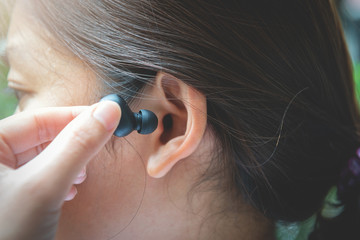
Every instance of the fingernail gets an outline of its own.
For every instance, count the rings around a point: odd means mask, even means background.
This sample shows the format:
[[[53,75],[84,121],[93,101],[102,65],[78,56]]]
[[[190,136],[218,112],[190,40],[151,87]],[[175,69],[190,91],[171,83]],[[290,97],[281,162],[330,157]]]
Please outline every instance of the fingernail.
[[[66,201],[70,201],[74,199],[77,193],[77,189],[74,187],[72,187],[70,191],[67,195],[65,199],[63,200]]]
[[[86,174],[86,167],[84,167],[81,171],[77,177],[77,178],[81,178],[85,176]]]
[[[103,101],[98,104],[94,112],[93,113],[93,117],[99,121],[105,128],[107,131],[114,129],[114,127],[118,124],[117,119],[114,118],[114,107],[117,104],[109,101]]]
[[[77,177],[73,183],[74,184],[80,184],[84,182],[87,176],[86,175],[86,168],[84,167]]]
[[[84,176],[78,177],[77,177],[73,183],[74,184],[78,185],[79,184],[83,183],[86,179],[87,176],[85,174]]]

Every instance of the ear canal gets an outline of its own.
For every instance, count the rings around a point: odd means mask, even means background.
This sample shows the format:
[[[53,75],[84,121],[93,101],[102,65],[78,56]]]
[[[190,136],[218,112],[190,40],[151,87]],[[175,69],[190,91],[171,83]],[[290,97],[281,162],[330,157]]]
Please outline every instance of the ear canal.
[[[137,130],[141,134],[149,134],[153,132],[157,128],[158,124],[158,120],[155,114],[148,110],[142,110],[138,113],[133,113],[123,98],[116,94],[111,94],[102,98],[100,101],[108,100],[116,102],[120,106],[121,110],[121,118],[119,124],[115,130],[114,135],[118,137],[122,137],[126,136],[132,132],[132,131]]]

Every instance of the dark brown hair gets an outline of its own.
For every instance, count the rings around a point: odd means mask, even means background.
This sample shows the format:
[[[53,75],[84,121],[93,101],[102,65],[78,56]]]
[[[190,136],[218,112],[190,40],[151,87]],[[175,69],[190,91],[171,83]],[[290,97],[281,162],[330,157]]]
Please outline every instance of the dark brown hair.
[[[360,121],[354,96],[351,65],[336,11],[330,0],[234,0],[230,1],[198,0],[133,0],[81,1],[75,0],[57,1],[43,0],[41,6],[40,17],[57,39],[92,67],[104,81],[109,91],[120,91],[123,96],[136,97],[146,84],[151,84],[156,71],[164,71],[170,73],[197,89],[207,97],[208,123],[213,130],[220,147],[214,153],[214,159],[206,179],[223,179],[230,198],[243,198],[271,220],[298,221],[308,218],[319,210],[325,195],[331,186],[336,184],[341,169],[359,144],[356,124]]]

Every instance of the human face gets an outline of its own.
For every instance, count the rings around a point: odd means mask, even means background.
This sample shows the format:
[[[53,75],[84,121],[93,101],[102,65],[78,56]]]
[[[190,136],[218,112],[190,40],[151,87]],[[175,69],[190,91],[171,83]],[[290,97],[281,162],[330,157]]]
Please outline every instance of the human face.
[[[60,46],[32,15],[30,1],[17,1],[13,11],[7,41],[7,57],[10,69],[8,76],[8,85],[16,91],[19,99],[18,111],[27,111],[38,108],[52,106],[89,105],[99,100],[100,96],[101,84],[96,78],[94,72],[68,50]],[[78,194],[74,200],[64,204],[58,230],[57,239],[107,239],[115,235],[131,222],[137,211],[143,197],[145,170],[143,163],[133,148],[129,147],[129,143],[137,140],[131,136],[125,141],[117,140],[113,142],[114,149],[104,150],[87,166],[87,180],[82,184],[78,186]],[[126,155],[126,159],[121,157]]]
[[[192,192],[191,198],[195,200],[190,203],[188,193],[194,190],[194,185],[209,167],[214,147],[213,135],[206,131],[207,122],[206,113],[206,98],[195,89],[172,75],[160,72],[156,76],[154,82],[144,89],[144,94],[149,97],[136,101],[138,108],[154,110],[159,118],[159,126],[153,134],[141,136],[134,132],[125,138],[113,138],[110,145],[96,156],[87,167],[87,180],[77,187],[78,193],[74,200],[64,204],[60,220],[56,239],[170,239],[209,239],[215,229],[223,229],[224,236],[233,232],[227,228],[218,226],[229,226],[228,218],[218,217],[227,199],[221,196],[215,190]],[[88,105],[96,102],[101,98],[102,83],[96,78],[96,74],[82,61],[67,49],[59,45],[59,41],[49,34],[32,13],[33,1],[25,0],[18,0],[13,11],[11,24],[8,36],[8,55],[10,70],[8,78],[10,87],[18,91],[19,101],[18,111],[28,111],[32,109],[49,106]],[[205,189],[214,189],[209,182],[204,182]],[[170,116],[171,124],[164,125],[165,118]],[[243,222],[249,224],[249,216],[244,214]],[[239,224],[238,218],[230,216]]]
[[[52,39],[29,14],[23,13],[24,9],[21,8],[22,4],[17,4],[13,15],[11,24],[8,35],[7,46],[7,60],[11,68],[8,75],[8,81],[9,87],[15,90],[19,99],[19,111],[49,106],[84,105],[94,100],[98,87],[91,87],[96,85],[96,81],[93,72],[88,68],[78,59],[55,43],[55,39]],[[76,89],[81,89],[81,91],[72,91]]]

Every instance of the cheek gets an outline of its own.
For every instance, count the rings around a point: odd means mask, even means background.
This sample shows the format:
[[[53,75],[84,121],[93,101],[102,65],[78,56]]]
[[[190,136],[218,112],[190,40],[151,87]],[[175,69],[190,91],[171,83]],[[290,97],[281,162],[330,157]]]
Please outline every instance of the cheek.
[[[65,204],[60,221],[59,232],[66,239],[71,239],[76,238],[76,234],[80,234],[88,237],[88,239],[101,239],[105,236],[117,233],[128,224],[135,215],[142,203],[144,190],[146,185],[146,176],[144,164],[137,153],[137,149],[133,149],[131,145],[125,140],[121,139],[117,139],[114,145],[115,152],[112,152],[110,145],[108,151],[104,149],[87,167],[87,178],[85,182],[78,187],[78,194],[74,200]],[[69,228],[73,230],[74,236],[70,236]]]
[[[50,85],[52,84],[42,86],[36,93],[30,94],[22,98],[19,104],[19,110],[23,111],[26,110],[30,110],[45,107],[75,106],[76,105],[89,105],[94,103],[94,99],[97,95],[95,89],[99,89],[95,86],[91,88],[87,85],[90,85],[90,82],[86,83],[72,81],[69,85],[62,82]],[[90,92],[89,89],[94,89]]]
[[[92,190],[96,190],[98,196],[102,196],[104,201],[111,204],[101,203],[101,206],[105,208],[111,206],[113,212],[116,209],[122,213],[133,204],[133,207],[137,206],[141,199],[141,195],[145,185],[146,170],[142,158],[137,153],[137,149],[132,146],[127,140],[121,139],[114,137],[115,141],[114,145],[108,144],[106,148],[91,162],[88,167],[89,181],[85,187],[91,188]],[[133,208],[129,208],[130,212],[132,212]]]
[[[45,107],[56,107],[72,105],[73,104],[68,104],[73,100],[70,96],[65,94],[61,94],[61,91],[48,91],[46,90],[41,92],[34,94],[29,95],[24,97],[19,101],[18,108],[19,111],[27,111]]]

